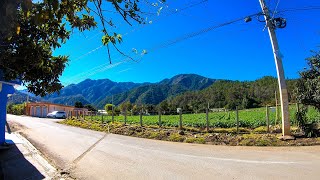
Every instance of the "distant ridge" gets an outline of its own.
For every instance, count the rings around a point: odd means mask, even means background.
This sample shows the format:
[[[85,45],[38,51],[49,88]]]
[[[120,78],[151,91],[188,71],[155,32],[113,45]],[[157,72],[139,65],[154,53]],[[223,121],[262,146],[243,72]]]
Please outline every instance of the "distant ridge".
[[[85,104],[91,104],[99,109],[103,108],[106,103],[112,103],[112,94],[114,97],[114,104],[117,105],[125,101],[129,101],[133,103],[150,104],[157,104],[169,97],[173,97],[184,92],[189,91],[201,90],[208,87],[213,84],[216,80],[193,74],[181,74],[155,83],[144,83],[122,82],[115,82],[108,79],[103,79],[95,80],[87,79],[77,84],[71,84],[61,89],[59,93],[55,93],[42,98],[33,96],[35,95],[29,93],[29,97],[33,97],[37,101],[47,101],[60,104],[73,105],[77,100]],[[11,103],[20,103],[26,101],[27,91],[25,89],[14,94],[10,100]],[[19,101],[16,100],[18,96]]]

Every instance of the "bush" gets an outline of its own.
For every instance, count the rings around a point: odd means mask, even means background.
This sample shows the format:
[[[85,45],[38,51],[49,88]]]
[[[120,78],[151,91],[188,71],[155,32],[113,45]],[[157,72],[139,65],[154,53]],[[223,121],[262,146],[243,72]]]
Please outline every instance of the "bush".
[[[14,104],[9,104],[7,107],[7,113],[17,115],[24,115],[26,110],[26,106],[24,102],[23,104],[18,104],[12,105]]]
[[[307,111],[307,108],[304,106],[303,106],[300,111],[296,112],[296,118],[299,128],[304,132],[305,136],[310,137],[316,137],[320,136],[320,128],[319,128],[317,123],[313,122],[314,123],[308,123],[308,120],[306,115]]]
[[[185,138],[179,134],[178,133],[174,133],[169,136],[169,141],[179,142],[183,142]]]
[[[190,137],[192,138],[187,138],[186,141],[188,143],[192,143],[205,144],[206,142],[204,138],[202,137],[196,138]]]

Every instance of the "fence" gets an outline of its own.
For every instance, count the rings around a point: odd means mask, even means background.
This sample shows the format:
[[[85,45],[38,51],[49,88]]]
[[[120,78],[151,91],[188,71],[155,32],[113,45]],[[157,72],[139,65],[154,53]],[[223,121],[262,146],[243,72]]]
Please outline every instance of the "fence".
[[[276,125],[281,123],[281,117],[280,108],[272,107],[266,106],[268,107],[253,109],[228,111],[222,112],[213,112],[209,109],[196,113],[189,111],[152,111],[148,112],[144,111],[132,112],[123,112],[119,115],[114,115],[100,114],[93,112],[89,112],[89,115],[79,117],[85,120],[98,121],[102,123],[113,122],[118,122],[126,124],[134,124],[142,126],[155,126],[176,127],[181,129],[185,127],[191,127],[205,129],[209,131],[210,128],[229,128],[236,127],[238,132],[240,127],[251,128],[256,128],[262,126],[267,126],[268,133],[270,125]],[[311,108],[310,107],[307,115],[309,119],[313,119],[319,121],[320,115],[315,109]],[[290,114],[291,124],[296,125],[295,114],[298,108],[298,107],[292,105],[290,108]]]

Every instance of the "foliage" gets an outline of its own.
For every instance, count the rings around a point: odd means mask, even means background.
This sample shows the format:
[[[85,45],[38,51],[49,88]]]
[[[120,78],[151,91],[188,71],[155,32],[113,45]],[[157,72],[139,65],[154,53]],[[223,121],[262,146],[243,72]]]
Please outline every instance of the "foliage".
[[[117,1],[113,0],[104,1],[100,0],[79,0],[75,1],[65,0],[46,0],[34,3],[30,0],[1,0],[0,12],[5,12],[5,16],[0,16],[1,27],[0,30],[0,69],[3,70],[6,80],[21,78],[24,85],[34,94],[43,96],[59,90],[63,87],[59,79],[68,61],[68,56],[53,55],[52,51],[65,43],[71,36],[70,30],[77,29],[81,31],[89,30],[97,26],[97,19],[100,20],[103,34],[102,42],[107,48],[109,53],[109,45],[111,45],[122,54],[125,55],[115,46],[122,41],[122,36],[114,32],[110,32],[109,27],[115,27],[115,24],[103,14],[103,7],[110,5],[114,8],[116,12],[122,16],[125,21],[131,25],[130,20],[140,23],[144,23],[144,18],[140,17],[141,11],[138,5],[138,0]],[[109,54],[109,59],[111,64],[111,58]]]
[[[170,141],[179,142],[183,142],[185,139],[186,138],[178,133],[172,133],[171,135],[170,133],[169,140]]]
[[[86,104],[88,105],[84,105],[84,108],[86,108],[90,111],[94,111],[94,112],[98,110],[93,106],[90,104]]]
[[[112,104],[106,104],[104,109],[105,109],[107,112],[112,111],[114,105]]]
[[[320,136],[320,127],[318,127],[318,123],[312,121],[308,121],[307,113],[307,109],[304,105],[300,110],[301,111],[296,112],[296,119],[299,127],[304,133],[307,137],[316,137]]]
[[[1,36],[0,61],[0,67],[3,71],[6,79],[12,79],[21,78],[29,90],[37,95],[43,96],[47,93],[53,92],[62,88],[59,78],[68,60],[66,56],[52,56],[52,49],[60,47],[61,43],[65,43],[70,36],[70,32],[66,28],[67,21],[71,27],[86,30],[95,26],[96,24],[91,17],[84,14],[80,17],[78,12],[84,12],[87,1],[50,1],[44,1],[44,3],[33,3],[29,0],[25,0],[26,4],[17,3],[19,7],[13,10],[16,14],[15,21],[10,23],[17,25],[9,31],[15,33],[7,33],[6,36]],[[2,8],[6,8],[5,4]]]
[[[78,101],[76,102],[75,102],[74,106],[77,108],[83,108],[84,107],[82,103],[83,102]]]
[[[106,124],[99,121],[83,120],[68,119],[58,122],[60,123],[98,131],[110,132],[111,133],[152,139],[165,140],[170,141],[192,143],[224,145],[229,145],[233,146],[237,145],[256,146],[289,146],[296,145],[300,146],[307,145],[320,145],[320,138],[301,138],[291,141],[283,141],[278,139],[277,136],[280,134],[254,134],[250,133],[242,134],[230,134],[230,130],[232,133],[235,130],[225,129],[224,132],[222,128],[219,133],[214,132],[210,133],[204,133],[200,131],[194,131],[190,132],[186,131],[183,133],[179,130],[175,128],[163,128],[159,129],[158,127],[146,126],[142,127],[135,125],[124,125],[118,122],[110,122]]]
[[[26,110],[26,104],[24,103],[22,104],[9,104],[7,107],[7,113],[17,115],[24,115]]]
[[[123,102],[123,103],[119,105],[119,108],[122,112],[131,111],[132,107],[133,107],[131,103],[128,101],[127,102]]]
[[[313,57],[307,58],[307,62],[310,68],[304,71],[300,72],[300,78],[297,83],[296,94],[298,101],[305,105],[311,105],[315,107],[320,111],[320,90],[319,92],[320,86],[320,52],[314,52],[314,53]]]
[[[217,81],[207,88],[200,91],[188,92],[182,94],[172,98],[168,98],[166,101],[171,111],[175,110],[178,107],[182,108],[185,111],[190,111],[195,112],[204,111],[209,104],[210,108],[224,108],[233,110],[237,107],[240,109],[257,108],[266,105],[275,104],[275,91],[277,91],[277,79],[273,77],[268,76],[257,80],[249,82],[232,81],[222,80]],[[289,91],[289,95],[291,102],[293,102],[292,93],[296,80],[287,80],[288,87]]]

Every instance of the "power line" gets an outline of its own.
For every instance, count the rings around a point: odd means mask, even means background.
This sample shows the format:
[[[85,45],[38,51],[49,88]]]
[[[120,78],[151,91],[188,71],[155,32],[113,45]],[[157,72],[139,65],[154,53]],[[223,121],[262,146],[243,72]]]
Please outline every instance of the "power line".
[[[82,78],[89,77],[103,71],[119,66],[119,65],[130,61],[131,59],[127,57],[128,58],[122,59],[122,60],[118,62],[113,64],[105,63],[101,65],[95,67],[80,74],[78,74],[70,78],[69,78],[65,81],[64,81],[66,85],[70,84],[82,79]],[[143,56],[143,54],[138,54],[134,57],[136,58],[138,56]]]
[[[277,13],[289,12],[300,11],[315,10],[320,10],[320,6],[307,6],[309,7],[296,8],[286,9],[278,11]]]
[[[256,13],[242,18],[240,18],[223,23],[218,25],[214,25],[204,29],[194,32],[190,33],[172,40],[170,40],[164,43],[161,43],[161,44],[150,49],[147,53],[156,51],[160,49],[165,48],[172,45],[177,43],[188,39],[193,37],[198,36],[213,30],[218,28],[226,26],[242,20],[247,17],[252,17],[260,15],[262,13]],[[77,78],[77,80],[83,78],[83,77],[87,77],[112,68],[115,67],[110,65],[106,66],[104,66],[108,64],[107,63],[102,65],[101,65],[93,71],[94,70],[89,70],[86,72],[81,76]],[[125,59],[117,63],[116,65],[117,66],[123,63],[130,61],[128,58]]]
[[[273,13],[272,19],[273,19],[276,13],[280,0],[278,0],[274,10]]]
[[[229,25],[239,21],[241,21],[248,17],[258,16],[262,13],[258,12],[260,13],[257,13],[244,17],[229,21],[218,25],[214,25],[204,29],[194,32],[187,34],[172,40],[170,40],[155,47],[148,51],[150,52],[163,48],[167,47],[182,41],[198,36],[213,30]]]

